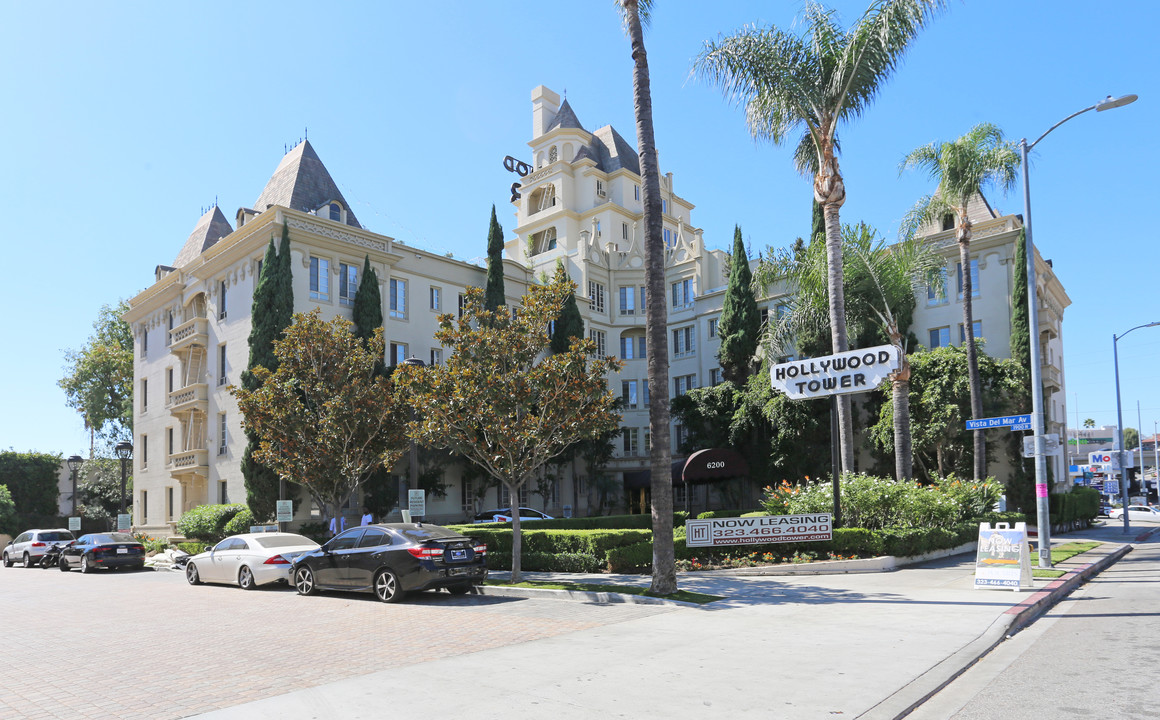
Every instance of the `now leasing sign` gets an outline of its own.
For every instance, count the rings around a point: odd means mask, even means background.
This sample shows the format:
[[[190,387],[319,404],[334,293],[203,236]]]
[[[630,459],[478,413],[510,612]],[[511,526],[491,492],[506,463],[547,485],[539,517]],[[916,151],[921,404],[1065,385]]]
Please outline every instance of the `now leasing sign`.
[[[884,345],[817,358],[805,359],[771,366],[771,384],[792,399],[806,399],[870,391],[900,367],[900,352],[894,345]]]
[[[772,516],[743,518],[698,519],[686,521],[686,545],[690,547],[789,542],[832,540],[832,515],[828,513]]]

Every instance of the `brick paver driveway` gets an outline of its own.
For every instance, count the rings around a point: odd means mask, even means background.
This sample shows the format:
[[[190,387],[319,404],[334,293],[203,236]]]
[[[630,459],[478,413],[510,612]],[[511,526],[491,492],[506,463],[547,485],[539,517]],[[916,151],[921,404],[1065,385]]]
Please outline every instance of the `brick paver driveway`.
[[[189,586],[180,573],[107,571],[88,574],[16,567],[0,569],[0,604],[5,672],[0,680],[0,718],[179,718],[361,674],[553,636],[675,610],[670,606],[636,605],[597,605],[566,601],[473,596],[455,597],[443,592],[410,595],[400,604],[384,605],[368,594],[326,594],[304,598],[281,584],[249,592],[227,586]]]

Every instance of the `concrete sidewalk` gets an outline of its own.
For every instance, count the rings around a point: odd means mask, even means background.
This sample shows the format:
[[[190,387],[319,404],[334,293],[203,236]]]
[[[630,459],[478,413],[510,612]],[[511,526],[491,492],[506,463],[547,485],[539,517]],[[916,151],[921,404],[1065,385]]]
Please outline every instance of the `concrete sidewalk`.
[[[1117,526],[1053,537],[1056,544],[1089,537],[1108,544],[1061,566],[1070,575],[1058,581],[1037,580],[1035,591],[973,590],[973,554],[960,555],[886,573],[821,576],[731,576],[692,572],[679,576],[680,588],[728,597],[707,606],[672,605],[667,612],[552,638],[456,656],[343,680],[210,713],[204,718],[374,718],[399,714],[449,715],[476,718],[631,718],[714,717],[812,718],[833,717],[900,718],[1023,624],[1029,622],[1081,582],[1130,550]],[[648,577],[596,575],[585,579],[603,583],[648,584]],[[1147,540],[1134,533],[1133,543]]]

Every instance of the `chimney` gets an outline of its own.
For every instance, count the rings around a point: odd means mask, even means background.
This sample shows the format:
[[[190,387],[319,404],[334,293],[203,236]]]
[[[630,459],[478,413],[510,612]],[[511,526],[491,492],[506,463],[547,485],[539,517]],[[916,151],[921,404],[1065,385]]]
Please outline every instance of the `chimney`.
[[[558,112],[560,105],[560,96],[545,86],[541,85],[533,89],[531,97],[533,105],[533,139],[537,138],[544,134]]]

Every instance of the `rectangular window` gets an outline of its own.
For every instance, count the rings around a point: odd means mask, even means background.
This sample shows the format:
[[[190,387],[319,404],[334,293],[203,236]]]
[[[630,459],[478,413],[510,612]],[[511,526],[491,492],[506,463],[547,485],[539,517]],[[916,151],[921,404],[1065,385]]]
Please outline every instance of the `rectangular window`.
[[[227,481],[223,480],[219,482],[219,488],[220,504],[229,504],[230,500],[229,499]]]
[[[441,365],[443,364],[442,348],[432,348],[430,351],[430,363],[432,366]]]
[[[647,379],[642,380],[642,389],[643,403],[646,408],[649,405],[650,401],[649,387],[649,383]]]
[[[606,334],[604,331],[590,330],[589,337],[596,345],[596,355],[602,357],[606,354]]]
[[[441,288],[433,286],[429,287],[429,306],[432,311],[441,311]]]
[[[627,316],[636,314],[636,287],[619,287],[619,307],[620,315]]]
[[[946,304],[948,300],[946,289],[947,272],[945,267],[931,273],[927,280],[927,306]]]
[[[393,278],[389,282],[389,301],[390,317],[395,318],[406,319],[406,297],[407,281]]]
[[[775,319],[779,324],[786,317],[789,311],[788,306],[784,303],[780,303],[775,306]]]
[[[929,347],[932,349],[940,347],[945,347],[950,344],[949,327],[933,328],[929,332]]]
[[[638,438],[638,428],[622,428],[622,444],[624,456],[629,457],[635,456],[639,453]]]
[[[648,428],[644,428],[643,437],[643,449],[645,453],[651,453],[651,430]]]
[[[640,196],[640,186],[638,185],[634,185],[634,196],[635,200],[639,201],[641,199]]]
[[[760,322],[762,326],[766,326],[768,324],[770,312],[768,307],[763,307],[759,309],[760,318]]]
[[[218,455],[225,454],[228,443],[227,420],[227,413],[219,413],[219,438]]]
[[[675,438],[674,436],[675,444],[674,451],[681,452],[687,443],[688,435],[687,428],[683,425],[675,425]]]
[[[710,371],[710,378],[711,386],[715,386],[719,384],[722,380],[721,372],[720,368],[712,368]]]
[[[358,266],[340,263],[339,281],[340,289],[339,296],[341,305],[348,306],[353,306],[358,287]]]
[[[603,197],[606,195],[606,192],[603,180],[597,178],[596,183],[596,192],[598,196]]]
[[[171,428],[167,428],[167,443],[168,455],[171,456],[174,454],[175,445],[174,447],[174,429],[170,427]]]
[[[329,260],[312,256],[310,259],[310,299],[316,300],[329,301]]]
[[[148,506],[147,502],[148,494],[146,490],[140,490],[140,506],[141,510],[140,515],[142,524],[146,523],[148,519]]]
[[[973,338],[980,339],[983,337],[981,327],[981,320],[974,320],[972,323]],[[966,341],[964,330],[964,325],[960,322],[958,325],[960,341],[960,345]]]
[[[220,296],[219,319],[225,319],[227,316],[227,284],[224,280],[220,282]]]
[[[589,281],[588,285],[589,293],[589,298],[592,309],[596,312],[601,313],[605,312],[605,289],[603,285],[593,281]]]
[[[390,365],[402,365],[407,358],[407,345],[402,343],[396,343],[392,342],[389,346],[389,356],[388,360]]]
[[[623,405],[625,409],[636,409],[638,405],[638,381],[633,380],[622,381],[622,395]]]
[[[676,237],[675,238],[676,233],[668,228],[663,228],[663,239],[664,243],[667,247],[671,247],[675,243]]]
[[[620,358],[627,360],[640,358],[644,358],[644,337],[622,337],[620,341]]]
[[[148,357],[148,330],[144,329],[142,332],[142,357]]]
[[[686,393],[690,390],[696,388],[696,374],[680,376],[674,378],[674,397],[682,395]]]
[[[708,322],[708,337],[713,338],[717,337],[718,327],[718,318],[711,318]]]
[[[227,345],[223,342],[219,347],[219,373],[218,384],[219,386],[227,384]]]
[[[174,325],[174,314],[169,311],[167,321],[167,331],[165,339],[165,345],[168,346],[171,344],[171,335]]]
[[[466,298],[465,294],[458,294],[458,317],[462,318],[465,312]]]
[[[166,516],[167,520],[171,520],[174,518],[175,504],[175,495],[173,487],[166,487]]]
[[[971,293],[971,297],[975,298],[980,296],[978,260],[970,260],[970,281],[972,286]],[[956,263],[957,283],[957,297],[960,301],[963,297],[963,272],[962,263]]]
[[[141,379],[141,408],[142,414],[148,410],[148,379]]]
[[[668,213],[668,203],[666,199],[662,199],[661,203],[662,205],[662,213]]]
[[[166,379],[166,405],[170,404],[170,395],[174,389],[174,368],[167,368]]]
[[[145,470],[148,466],[148,435],[141,435],[141,468]]]
[[[629,223],[622,223],[622,239],[627,240],[629,239]]]
[[[695,353],[695,337],[694,326],[683,327],[672,331],[672,342],[673,358],[680,358]]]
[[[672,284],[672,301],[673,307],[678,309],[692,307],[695,298],[694,294],[693,279],[688,278]]]

